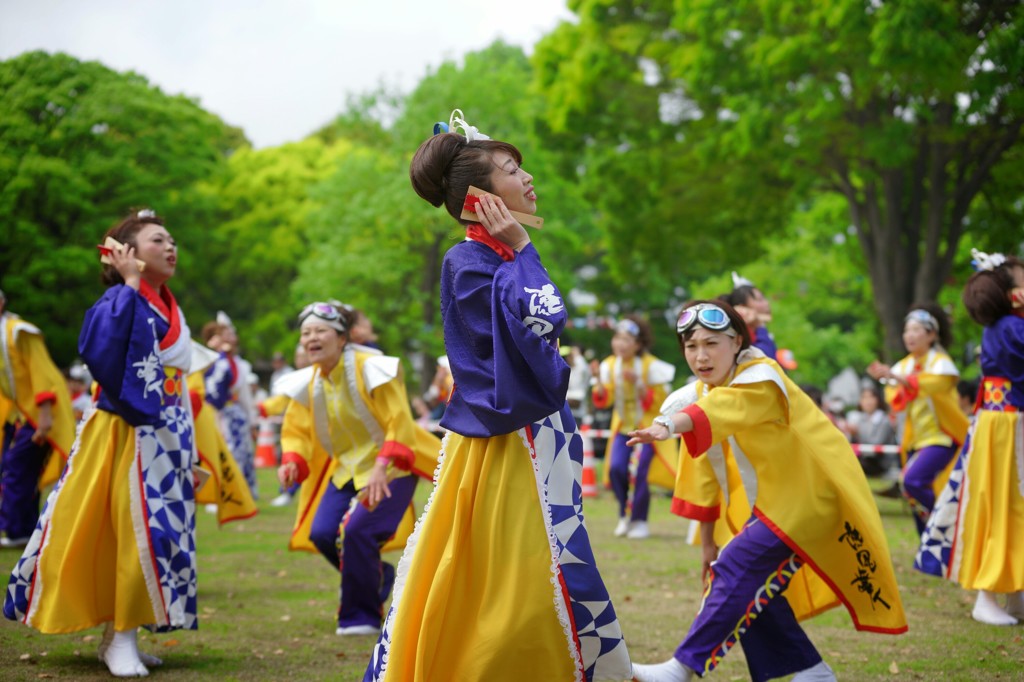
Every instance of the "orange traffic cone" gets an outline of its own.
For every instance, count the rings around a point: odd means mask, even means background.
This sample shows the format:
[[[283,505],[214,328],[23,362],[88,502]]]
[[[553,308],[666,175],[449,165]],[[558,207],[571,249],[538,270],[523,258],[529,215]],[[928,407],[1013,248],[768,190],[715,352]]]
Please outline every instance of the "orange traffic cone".
[[[265,418],[259,419],[259,429],[257,437],[257,445],[255,455],[255,465],[259,468],[273,468],[278,466],[277,461],[274,432],[271,424],[269,420]]]
[[[580,427],[580,433],[582,438],[583,448],[582,491],[583,498],[592,498],[597,496],[596,474],[593,442],[590,436],[590,426],[585,424]]]

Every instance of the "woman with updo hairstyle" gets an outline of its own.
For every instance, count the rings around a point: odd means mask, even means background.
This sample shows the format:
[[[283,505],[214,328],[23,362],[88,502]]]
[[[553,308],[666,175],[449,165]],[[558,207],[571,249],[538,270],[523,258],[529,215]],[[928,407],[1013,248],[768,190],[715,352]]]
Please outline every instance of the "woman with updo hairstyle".
[[[582,512],[582,441],[566,399],[570,369],[560,354],[557,340],[568,319],[564,304],[526,231],[509,210],[534,215],[538,196],[518,150],[510,144],[484,138],[455,111],[449,125],[419,146],[409,172],[415,192],[434,206],[442,206],[465,228],[466,238],[446,251],[441,272],[441,309],[446,349],[455,384],[440,424],[446,430],[435,488],[400,561],[392,605],[364,680],[392,682],[431,682],[435,680],[486,680],[493,682],[532,680],[627,680],[631,664],[614,610],[594,560]],[[470,184],[488,192],[475,207],[476,222],[459,219]]]
[[[419,476],[430,478],[441,442],[413,422],[399,360],[348,340],[359,313],[351,306],[332,301],[310,303],[299,313],[300,340],[312,365],[280,378],[274,389],[290,398],[281,429],[282,464],[277,474],[284,489],[301,482],[296,517],[289,548],[318,551],[340,575],[341,583],[336,635],[378,635],[384,606],[394,580],[394,567],[381,561],[381,549],[394,536],[407,512],[412,526],[410,506]]]
[[[1024,620],[1024,555],[1019,544],[1024,535],[1024,422],[1021,413],[1024,408],[1024,264],[1018,258],[984,254],[975,250],[972,255],[979,270],[969,278],[961,296],[970,317],[984,327],[980,356],[982,374],[975,421],[969,437],[923,535],[915,567],[924,572],[957,581],[965,589],[979,591],[971,615],[977,621],[995,625],[1014,625]]]
[[[905,317],[903,340],[909,354],[890,368],[875,360],[867,369],[868,374],[885,384],[885,397],[892,410],[905,413],[900,455],[903,459],[901,482],[904,496],[909,500],[918,535],[923,531],[935,504],[936,497],[946,484],[957,454],[967,435],[969,421],[959,406],[957,387],[959,373],[947,350],[952,340],[951,322],[947,313],[935,302],[913,304]]]
[[[106,624],[98,655],[115,677],[143,676],[161,660],[138,651],[137,631],[140,626],[159,631],[197,628],[193,466],[195,458],[191,404],[184,382],[193,358],[190,331],[167,282],[176,272],[177,248],[162,219],[150,209],[133,211],[105,233],[124,246],[103,251],[103,279],[109,288],[86,313],[77,350],[99,386],[95,408],[80,427],[62,476],[52,493],[24,553],[12,572],[3,613],[45,633],[66,633]]]
[[[632,500],[630,494],[632,448],[625,446],[629,434],[658,415],[658,410],[670,390],[676,367],[649,353],[652,340],[650,324],[640,316],[630,315],[617,322],[611,341],[612,354],[602,361],[592,389],[592,401],[596,409],[612,408],[610,429],[613,435],[608,441],[605,456],[606,474],[618,503],[618,522],[613,535],[637,539],[649,538],[648,519],[651,483],[671,490],[676,476],[676,449],[673,442],[642,446],[637,462]]]
[[[669,440],[676,432],[682,435],[680,466],[671,507],[674,513],[700,522],[704,592],[700,610],[672,658],[657,665],[633,665],[632,678],[638,682],[686,682],[710,674],[738,641],[743,647],[751,679],[761,681],[793,675],[793,680],[835,681],[835,676],[800,626],[797,617],[811,615],[842,601],[857,629],[892,634],[908,629],[882,523],[864,474],[844,435],[776,363],[751,345],[747,324],[733,308],[722,301],[694,301],[683,307],[675,328],[685,359],[697,380],[669,396],[652,426],[631,432],[627,446]],[[725,515],[729,526],[720,552],[716,540],[716,522]]]
[[[774,337],[766,326],[772,319],[771,303],[760,289],[749,280],[733,271],[732,278],[734,287],[732,291],[722,297],[747,323],[751,338],[751,345],[757,347],[769,358],[776,359],[778,352]]]

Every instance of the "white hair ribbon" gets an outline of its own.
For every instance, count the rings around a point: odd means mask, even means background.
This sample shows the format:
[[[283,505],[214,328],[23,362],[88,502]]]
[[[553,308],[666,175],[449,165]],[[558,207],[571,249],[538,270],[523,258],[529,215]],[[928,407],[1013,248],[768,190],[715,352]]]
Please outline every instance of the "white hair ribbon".
[[[756,286],[751,281],[739,275],[736,271],[732,271],[732,280],[734,289],[744,286],[748,286],[752,287]]]
[[[448,132],[457,132],[461,128],[468,142],[476,140],[488,140],[492,138],[480,132],[476,127],[469,124],[463,117],[464,115],[461,109],[454,109],[451,114],[448,126]]]
[[[1000,253],[987,254],[976,249],[972,248],[971,252],[972,258],[971,262],[976,271],[986,270],[991,271],[1005,263],[1006,259],[1004,255]]]

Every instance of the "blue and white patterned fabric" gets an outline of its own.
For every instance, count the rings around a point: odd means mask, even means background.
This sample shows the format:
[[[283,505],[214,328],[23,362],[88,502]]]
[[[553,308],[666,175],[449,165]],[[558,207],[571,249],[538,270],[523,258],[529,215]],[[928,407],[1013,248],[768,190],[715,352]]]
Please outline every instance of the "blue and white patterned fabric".
[[[931,515],[921,536],[919,548],[914,563],[914,569],[938,577],[949,577],[949,571],[952,558],[952,551],[960,507],[963,482],[969,456],[974,426],[972,425],[946,485],[937,499]]]
[[[602,679],[617,679],[616,675],[627,675],[629,670],[629,659],[624,638],[611,601],[597,568],[584,520],[582,493],[582,473],[583,459],[582,440],[567,404],[563,409],[521,431],[533,458],[539,494],[552,548],[556,608],[566,634],[570,654],[581,664],[587,680]],[[571,624],[567,616],[564,595],[568,595],[572,615]],[[574,641],[573,624],[579,643],[578,650]]]

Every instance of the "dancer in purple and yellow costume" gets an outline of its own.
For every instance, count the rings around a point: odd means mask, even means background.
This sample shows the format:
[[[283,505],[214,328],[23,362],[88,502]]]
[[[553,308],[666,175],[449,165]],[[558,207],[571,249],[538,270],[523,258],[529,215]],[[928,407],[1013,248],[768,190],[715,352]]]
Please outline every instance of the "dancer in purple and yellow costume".
[[[441,442],[413,421],[398,359],[348,341],[348,335],[358,317],[354,308],[342,304],[317,302],[307,306],[300,314],[301,341],[313,365],[280,378],[276,388],[291,398],[282,425],[282,462],[278,480],[286,487],[303,481],[290,548],[302,550],[309,541],[341,574],[341,599],[336,632],[340,635],[378,635],[383,615],[383,605],[395,576],[392,566],[381,563],[381,549],[395,534],[407,514],[409,533],[413,525],[410,505],[419,476],[429,476],[435,467]]]
[[[140,625],[159,630],[196,629],[196,574],[193,477],[194,450],[191,408],[185,384],[192,352],[187,323],[166,283],[176,271],[177,245],[152,210],[132,212],[106,233],[125,247],[109,251],[102,276],[109,289],[86,313],[79,341],[79,353],[100,386],[96,406],[80,428],[65,469],[10,580],[3,613],[45,633],[65,633],[107,624],[99,655],[114,676],[141,676],[160,660],[137,652],[136,635]]]
[[[945,349],[951,343],[952,337],[949,318],[937,304],[915,304],[905,318],[903,341],[910,354],[890,368],[875,360],[866,370],[874,378],[886,384],[886,400],[895,412],[906,412],[901,449],[904,465],[901,478],[904,494],[910,502],[918,534],[923,531],[934,506],[936,497],[946,484],[957,454],[967,435],[969,421],[959,406],[956,389],[959,373]]]
[[[258,511],[249,487],[219,428],[217,411],[206,399],[205,370],[222,356],[212,350],[195,342],[193,348],[192,370],[187,378],[187,386],[192,404],[197,461],[197,466],[209,474],[205,484],[196,490],[195,499],[197,504],[216,506],[219,525],[253,517]]]
[[[39,329],[8,310],[6,296],[0,290],[0,426],[3,430],[2,461],[0,465],[0,532],[6,535],[0,539],[0,547],[20,547],[26,544],[39,519],[40,489],[55,482],[62,471],[74,438],[75,426],[70,395],[64,378],[51,359]]]
[[[654,442],[682,432],[687,452],[706,470],[705,487],[692,486],[681,471],[672,508],[675,513],[701,521],[702,544],[714,548],[714,523],[721,511],[721,493],[733,487],[727,479],[725,451],[734,459],[752,513],[743,528],[717,553],[705,552],[706,589],[700,611],[673,658],[659,665],[633,665],[633,678],[639,682],[683,682],[710,672],[737,641],[743,644],[752,679],[759,682],[795,673],[794,681],[836,679],[800,626],[787,600],[776,598],[790,587],[799,570],[813,570],[847,608],[857,629],[892,634],[904,633],[907,626],[881,520],[863,473],[844,436],[775,363],[751,345],[746,323],[728,304],[697,300],[683,309],[676,328],[686,360],[697,379],[687,406],[670,416],[657,417],[654,426],[632,433],[631,443]]]
[[[974,251],[974,260],[979,270],[967,282],[961,297],[972,319],[984,327],[981,348],[982,377],[974,425],[924,532],[915,567],[924,572],[948,578],[979,592],[971,616],[976,620],[995,625],[1013,625],[1024,620],[1024,553],[1019,545],[1024,535],[1024,400],[1024,263],[1016,258]],[[1006,594],[1006,609],[997,602],[996,594]]]
[[[514,146],[483,137],[454,113],[447,130],[423,142],[412,160],[410,175],[417,194],[435,206],[442,206],[466,228],[466,239],[446,252],[441,275],[441,304],[446,346],[455,386],[441,423],[447,431],[434,491],[399,564],[392,606],[364,680],[391,682],[429,682],[435,680],[486,680],[490,682],[623,680],[629,676],[629,657],[613,607],[596,566],[582,514],[582,443],[565,397],[570,370],[557,349],[557,337],[568,319],[562,299],[524,228],[509,211],[533,215],[537,205],[531,175],[522,168],[522,156]],[[470,184],[489,192],[474,209],[479,223],[460,219]]]
[[[236,330],[230,318],[223,311],[219,311],[215,322],[210,322],[203,326],[203,340],[222,356],[206,370],[206,401],[216,409],[220,429],[230,452],[241,469],[253,499],[258,499],[253,431],[258,413],[248,382],[248,377],[252,372],[252,365],[238,354],[239,342]]]
[[[771,303],[764,293],[749,280],[734,271],[731,274],[734,289],[722,298],[738,312],[747,324],[752,346],[762,351],[766,357],[777,361],[778,351],[774,337],[766,326],[772,319]]]
[[[658,443],[641,447],[636,469],[634,494],[630,501],[630,465],[633,449],[626,447],[628,433],[651,421],[658,413],[657,408],[665,399],[675,374],[674,366],[655,357],[649,352],[652,340],[650,327],[646,320],[629,316],[617,323],[612,341],[613,354],[601,362],[598,379],[592,389],[592,398],[595,408],[613,407],[610,429],[614,435],[609,439],[605,458],[607,475],[619,505],[619,520],[613,534],[640,540],[649,536],[647,521],[650,501],[650,483],[671,489],[676,477],[678,453],[675,443]]]

